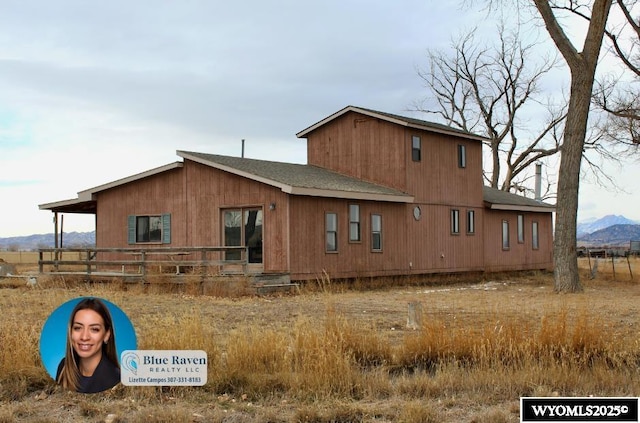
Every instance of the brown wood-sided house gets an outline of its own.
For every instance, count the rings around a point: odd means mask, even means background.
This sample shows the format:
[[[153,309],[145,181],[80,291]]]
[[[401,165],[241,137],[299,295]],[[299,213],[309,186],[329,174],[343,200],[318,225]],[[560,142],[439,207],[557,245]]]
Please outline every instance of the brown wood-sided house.
[[[358,107],[348,106],[298,133],[297,137],[307,140],[308,164],[302,165],[177,150],[180,161],[80,192],[77,199],[40,205],[40,209],[71,213],[94,213],[96,217],[96,243],[98,248],[161,246],[181,247],[243,245],[248,246],[250,270],[256,273],[289,275],[291,280],[317,279],[325,272],[332,278],[343,278],[478,271],[552,269],[552,205],[483,186],[482,165],[482,137],[442,125]]]

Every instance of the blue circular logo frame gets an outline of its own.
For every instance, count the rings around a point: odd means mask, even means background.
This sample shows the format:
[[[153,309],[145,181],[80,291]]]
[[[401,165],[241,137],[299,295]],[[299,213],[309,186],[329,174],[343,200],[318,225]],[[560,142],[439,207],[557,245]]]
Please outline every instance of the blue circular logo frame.
[[[121,353],[126,350],[137,350],[137,340],[134,328],[131,322],[124,312],[116,305],[104,299],[97,297],[78,297],[64,303],[54,310],[46,321],[43,327],[40,338],[40,354],[41,360],[48,374],[55,380],[58,365],[65,355],[67,340],[67,329],[71,313],[78,302],[86,298],[96,298],[104,302],[110,312],[113,322],[118,360],[120,360]]]

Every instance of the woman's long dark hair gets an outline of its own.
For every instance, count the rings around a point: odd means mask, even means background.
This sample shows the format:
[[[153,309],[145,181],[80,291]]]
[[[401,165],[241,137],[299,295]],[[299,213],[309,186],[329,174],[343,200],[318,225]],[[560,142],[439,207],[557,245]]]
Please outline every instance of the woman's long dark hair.
[[[75,391],[79,390],[79,381],[80,377],[79,364],[79,357],[73,348],[71,336],[73,324],[75,316],[78,311],[87,309],[92,310],[99,314],[102,318],[104,323],[105,331],[110,331],[110,336],[105,345],[102,346],[102,353],[106,355],[109,360],[119,367],[115,342],[115,332],[111,315],[106,305],[100,299],[94,298],[84,298],[75,306],[71,314],[67,330],[67,341],[64,366],[57,381],[64,388]]]

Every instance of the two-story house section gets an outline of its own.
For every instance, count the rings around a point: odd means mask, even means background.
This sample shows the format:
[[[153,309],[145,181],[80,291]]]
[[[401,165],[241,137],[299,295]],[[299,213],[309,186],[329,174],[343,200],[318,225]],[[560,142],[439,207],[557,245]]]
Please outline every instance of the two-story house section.
[[[79,192],[78,198],[40,205],[41,209],[59,213],[94,213],[96,217],[96,239],[98,248],[115,248],[155,246],[188,247],[215,246],[244,246],[248,248],[249,271],[259,274],[285,274],[292,280],[312,280],[327,274],[332,278],[347,278],[495,270],[552,269],[552,206],[530,199],[485,187],[482,182],[482,137],[437,124],[357,107],[348,106],[298,133],[298,137],[307,140],[308,164],[304,165],[178,150],[181,161]]]

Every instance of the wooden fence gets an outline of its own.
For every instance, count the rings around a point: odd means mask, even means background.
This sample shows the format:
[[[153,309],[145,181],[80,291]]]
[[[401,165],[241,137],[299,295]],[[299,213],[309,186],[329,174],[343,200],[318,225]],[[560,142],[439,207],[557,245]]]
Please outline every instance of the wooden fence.
[[[151,271],[162,273],[168,268],[175,274],[181,274],[188,272],[203,276],[213,268],[217,274],[226,272],[247,274],[248,258],[248,250],[245,246],[231,247],[217,247],[155,248],[91,248],[39,249],[38,254],[38,266],[40,274],[76,274],[108,276],[139,277],[144,277]]]

